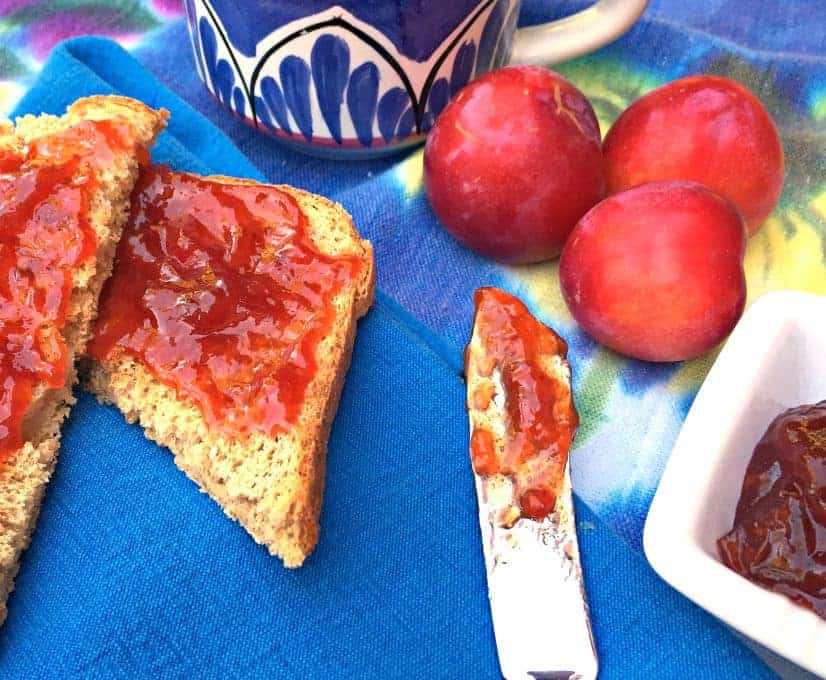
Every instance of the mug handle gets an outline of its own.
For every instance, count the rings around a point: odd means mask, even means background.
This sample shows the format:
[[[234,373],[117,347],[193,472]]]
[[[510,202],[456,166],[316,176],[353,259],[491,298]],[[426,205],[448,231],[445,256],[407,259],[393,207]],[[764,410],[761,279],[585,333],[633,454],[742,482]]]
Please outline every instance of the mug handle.
[[[547,66],[591,52],[615,40],[625,33],[641,15],[648,4],[648,0],[598,0],[593,6],[569,16],[549,23],[520,29],[516,32],[510,64],[530,64]]]

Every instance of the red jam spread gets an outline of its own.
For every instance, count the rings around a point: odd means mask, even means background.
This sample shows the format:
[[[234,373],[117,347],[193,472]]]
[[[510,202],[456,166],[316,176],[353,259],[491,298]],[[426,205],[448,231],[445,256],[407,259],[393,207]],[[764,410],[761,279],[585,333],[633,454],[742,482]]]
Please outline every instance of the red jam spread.
[[[496,288],[480,288],[474,295],[476,307],[475,332],[481,341],[482,350],[475,358],[466,353],[466,360],[476,361],[475,369],[482,378],[491,378],[498,369],[504,394],[504,446],[496,447],[492,432],[477,426],[471,436],[471,457],[475,472],[481,476],[506,475],[513,481],[521,515],[539,521],[553,511],[562,481],[569,450],[578,422],[569,385],[558,379],[547,368],[553,356],[566,357],[567,345],[558,335],[538,321],[518,299]],[[490,382],[482,382],[470,396],[469,407],[484,410],[495,397]]]
[[[63,336],[76,269],[96,253],[97,245],[95,233],[88,220],[88,202],[96,183],[94,169],[108,162],[123,143],[116,125],[108,121],[83,121],[65,130],[40,137],[22,148],[0,150],[0,314],[0,460],[5,461],[25,443],[24,419],[32,404],[38,386],[57,388],[65,385],[68,353]]]
[[[292,196],[271,186],[225,184],[159,167],[144,170],[133,193],[131,217],[118,248],[114,272],[103,291],[99,317],[89,351],[94,358],[104,362],[125,353],[141,362],[157,379],[195,402],[212,428],[227,436],[282,433],[299,415],[307,387],[317,372],[316,348],[334,323],[333,297],[358,273],[359,258],[326,256],[318,250],[308,236],[307,219]]]
[[[758,443],[747,469],[732,530],[718,541],[720,556],[727,566],[760,586],[784,595],[826,619],[826,400],[817,404],[792,408],[776,418]]]

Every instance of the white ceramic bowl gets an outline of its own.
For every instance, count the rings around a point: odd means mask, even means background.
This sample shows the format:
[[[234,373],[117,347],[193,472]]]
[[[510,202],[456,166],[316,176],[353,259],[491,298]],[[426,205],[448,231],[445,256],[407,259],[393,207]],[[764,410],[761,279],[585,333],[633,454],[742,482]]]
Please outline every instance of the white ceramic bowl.
[[[671,455],[650,510],[644,532],[644,550],[652,566],[666,582],[735,629],[811,672],[826,678],[826,621],[785,597],[759,587],[724,566],[719,559],[715,540],[731,529],[745,471],[755,447],[773,418],[789,407],[826,400],[826,297],[796,292],[772,292],[756,301],[738,324],[701,387]]]

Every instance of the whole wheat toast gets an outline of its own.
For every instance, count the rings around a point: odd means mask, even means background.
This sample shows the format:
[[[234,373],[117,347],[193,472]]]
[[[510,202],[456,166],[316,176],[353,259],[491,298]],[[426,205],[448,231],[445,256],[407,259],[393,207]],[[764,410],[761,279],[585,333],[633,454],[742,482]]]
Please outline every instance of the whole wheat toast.
[[[141,103],[125,97],[111,96],[94,96],[76,101],[63,116],[42,115],[18,117],[16,123],[0,122],[0,153],[21,156],[30,148],[74,131],[85,121],[106,121],[117,148],[105,158],[82,156],[76,171],[96,176],[95,186],[91,188],[86,209],[86,218],[95,235],[96,250],[72,272],[72,284],[65,323],[57,329],[66,345],[67,367],[63,387],[49,388],[42,384],[35,386],[23,423],[24,445],[0,464],[0,623],[6,618],[6,600],[13,587],[21,553],[28,546],[37,518],[45,489],[56,463],[60,437],[60,427],[74,401],[71,390],[78,379],[73,360],[84,351],[96,312],[98,296],[104,281],[110,275],[115,247],[128,213],[130,191],[138,174],[139,159],[148,158],[147,150],[165,124],[166,112],[153,110]],[[45,156],[34,161],[40,166],[58,162]],[[0,321],[0,341],[4,340],[2,328]]]
[[[317,543],[328,437],[349,363],[356,330],[356,320],[367,312],[374,296],[374,267],[371,243],[360,238],[348,214],[339,206],[323,198],[285,185],[273,188],[291,195],[307,218],[308,235],[314,247],[324,255],[356,257],[362,263],[358,275],[336,294],[332,301],[336,314],[331,329],[316,347],[317,371],[306,389],[300,413],[290,428],[274,437],[267,433],[251,433],[247,439],[232,438],[212,427],[197,403],[160,379],[134,355],[119,352],[90,360],[84,383],[102,402],[117,405],[129,422],[139,422],[150,439],[170,449],[178,466],[220,505],[226,514],[239,521],[256,541],[267,546],[271,554],[280,556],[287,567],[299,567]],[[250,181],[218,176],[206,178],[216,183],[265,187]]]

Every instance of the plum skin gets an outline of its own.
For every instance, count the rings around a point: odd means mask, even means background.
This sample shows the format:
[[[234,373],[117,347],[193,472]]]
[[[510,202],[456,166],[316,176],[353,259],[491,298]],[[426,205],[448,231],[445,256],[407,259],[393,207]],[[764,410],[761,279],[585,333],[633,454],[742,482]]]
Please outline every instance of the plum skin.
[[[560,280],[563,296],[575,320],[594,339],[620,353],[640,360],[666,362],[692,358],[710,350],[729,335],[745,308],[746,284],[743,263],[748,232],[740,214],[729,201],[696,182],[670,182],[648,183],[605,199],[580,220],[565,246],[560,261]]]
[[[576,87],[554,72],[539,67],[523,66],[502,68],[475,80],[458,94],[441,113],[428,137],[424,153],[424,186],[432,208],[446,230],[466,246],[490,258],[513,264],[536,262],[556,257],[577,220],[605,195],[605,176],[599,125],[590,103]]]
[[[646,182],[672,180],[689,180],[705,184],[733,202],[744,217],[750,234],[756,233],[774,209],[782,192],[785,169],[783,147],[775,124],[759,100],[748,90],[737,82],[723,77],[702,75],[682,78],[655,89],[634,102],[620,115],[607,134],[603,146],[607,167],[608,194],[614,194]]]

